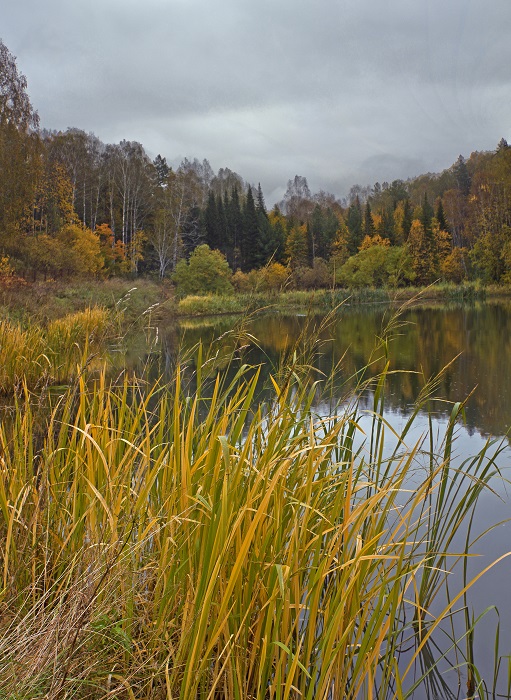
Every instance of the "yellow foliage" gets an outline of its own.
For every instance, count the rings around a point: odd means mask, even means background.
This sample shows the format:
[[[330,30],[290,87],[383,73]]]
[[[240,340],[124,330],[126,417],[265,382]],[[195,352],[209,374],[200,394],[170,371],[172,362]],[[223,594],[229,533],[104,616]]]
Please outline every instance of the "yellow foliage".
[[[332,251],[331,260],[333,263],[334,268],[338,269],[349,259],[349,250],[348,246],[349,232],[345,224],[337,230],[335,241],[332,246]]]
[[[437,225],[433,231],[434,235],[437,254],[440,263],[449,256],[452,250],[452,238],[449,232],[442,230],[441,231]]]
[[[262,271],[266,287],[271,290],[281,289],[286,283],[289,277],[289,270],[280,263],[273,263],[262,269]]]
[[[60,252],[62,260],[62,268],[64,272],[78,274],[96,274],[103,269],[104,263],[101,253],[101,249],[99,236],[86,227],[78,224],[70,224],[60,229],[57,240],[60,245]]]
[[[3,289],[12,287],[25,285],[27,281],[15,274],[15,271],[11,264],[8,256],[2,256],[0,259],[0,285]]]
[[[4,256],[0,258],[0,278],[4,278],[12,276],[15,273],[10,263],[8,256]]]
[[[363,240],[359,248],[360,251],[365,250],[369,248],[374,246],[389,247],[390,243],[389,239],[381,237],[379,234],[377,234],[371,237],[366,235]]]
[[[454,248],[442,261],[440,267],[443,278],[448,281],[456,283],[461,283],[467,276],[467,268],[466,264],[467,250],[466,248]]]

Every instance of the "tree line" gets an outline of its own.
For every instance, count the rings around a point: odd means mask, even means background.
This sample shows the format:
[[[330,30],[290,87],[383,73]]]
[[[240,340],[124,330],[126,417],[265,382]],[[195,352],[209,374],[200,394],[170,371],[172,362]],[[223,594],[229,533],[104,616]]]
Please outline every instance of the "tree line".
[[[311,193],[306,178],[297,175],[289,181],[283,200],[268,212],[260,184],[256,187],[228,168],[214,172],[207,160],[186,159],[174,170],[160,154],[152,161],[140,143],[129,141],[105,145],[94,134],[71,128],[63,132],[40,130],[37,114],[30,102],[25,78],[18,72],[15,59],[0,39],[0,271],[28,278],[91,275],[151,274],[180,281],[198,255],[207,261],[212,250],[221,254],[223,274],[239,289],[285,282],[304,289],[339,284],[347,286],[427,284],[437,279],[457,282],[478,277],[486,282],[511,283],[511,149],[503,138],[493,152],[474,152],[467,160],[461,154],[454,164],[440,174],[427,174],[405,181],[352,187],[345,201],[325,192]]]

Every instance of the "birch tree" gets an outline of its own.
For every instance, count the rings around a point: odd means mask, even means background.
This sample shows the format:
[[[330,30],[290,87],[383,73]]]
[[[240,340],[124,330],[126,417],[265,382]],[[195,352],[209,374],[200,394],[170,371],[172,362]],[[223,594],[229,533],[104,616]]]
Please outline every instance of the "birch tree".
[[[180,169],[176,172],[170,171],[164,184],[159,190],[157,197],[158,204],[156,208],[152,230],[147,234],[149,242],[153,247],[157,257],[159,275],[161,279],[170,271],[174,270],[181,255],[183,244],[183,235],[186,228],[187,236],[191,236],[195,225],[198,232],[198,221],[194,221],[197,200],[201,198],[201,189],[200,182],[194,172],[188,169]]]

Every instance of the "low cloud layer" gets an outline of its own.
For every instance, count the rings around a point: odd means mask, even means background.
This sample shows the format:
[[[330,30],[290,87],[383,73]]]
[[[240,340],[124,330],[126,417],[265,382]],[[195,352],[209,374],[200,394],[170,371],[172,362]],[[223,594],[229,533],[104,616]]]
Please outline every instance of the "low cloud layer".
[[[160,153],[173,163],[186,156],[209,159],[214,169],[227,165],[255,184],[260,181],[269,200],[275,200],[296,173],[306,176],[312,189],[326,189],[341,197],[354,182],[370,183],[444,169],[461,153],[494,148],[501,137],[511,138],[509,123],[511,46],[508,36],[511,19],[510,0],[430,0],[425,4],[401,0],[260,0],[259,4],[242,0],[145,0],[94,0],[86,2],[20,0],[3,11],[1,35],[27,77],[31,99],[46,128],[63,129],[72,126],[95,132],[104,141],[117,142],[123,138],[140,141],[152,157]]]

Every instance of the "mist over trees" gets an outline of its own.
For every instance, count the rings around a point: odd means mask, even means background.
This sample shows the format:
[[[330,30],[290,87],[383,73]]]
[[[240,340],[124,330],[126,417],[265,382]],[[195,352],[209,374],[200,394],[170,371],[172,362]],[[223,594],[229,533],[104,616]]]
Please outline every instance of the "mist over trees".
[[[289,180],[283,200],[268,211],[261,188],[224,166],[215,173],[207,160],[186,159],[174,170],[161,153],[151,160],[141,143],[123,140],[117,144],[104,144],[95,135],[72,127],[63,132],[40,130],[38,116],[30,101],[25,77],[18,72],[14,57],[0,39],[0,251],[4,268],[25,279],[69,277],[76,274],[101,276],[151,274],[159,278],[188,279],[187,286],[194,287],[190,271],[198,261],[220,261],[207,252],[216,250],[226,264],[217,268],[231,271],[235,288],[282,283],[308,288],[341,284],[346,286],[427,284],[438,279],[456,282],[476,278],[486,282],[511,283],[511,149],[503,138],[492,152],[473,152],[467,159],[460,154],[451,167],[438,174],[424,174],[412,179],[353,186],[345,200],[323,191],[312,193],[305,176],[297,175]]]

